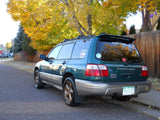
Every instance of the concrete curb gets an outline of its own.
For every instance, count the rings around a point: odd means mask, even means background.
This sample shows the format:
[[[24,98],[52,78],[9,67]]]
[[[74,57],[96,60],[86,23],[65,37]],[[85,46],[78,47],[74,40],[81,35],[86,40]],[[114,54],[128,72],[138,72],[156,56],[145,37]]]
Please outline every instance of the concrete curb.
[[[149,106],[151,108],[155,109],[160,110],[160,101],[159,103],[160,99],[160,91],[152,90],[150,91],[149,92],[140,94],[137,98],[132,98],[131,101],[132,102],[144,105],[145,106]]]
[[[160,111],[160,107],[155,106],[148,104],[146,104],[146,103],[134,100],[130,100],[130,102],[141,105],[147,107],[158,110]]]

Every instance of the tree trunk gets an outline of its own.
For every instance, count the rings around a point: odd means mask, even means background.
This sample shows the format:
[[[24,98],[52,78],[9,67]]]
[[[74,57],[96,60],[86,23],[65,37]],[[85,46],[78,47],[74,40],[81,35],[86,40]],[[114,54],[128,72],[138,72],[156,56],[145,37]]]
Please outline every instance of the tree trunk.
[[[92,14],[90,9],[89,9],[87,17],[88,29],[88,34],[91,35],[92,35]],[[90,0],[88,5],[91,5],[92,1],[93,0]]]
[[[152,31],[152,27],[150,18],[150,14],[148,10],[146,8],[142,10],[142,18],[143,26],[142,24],[143,30],[143,32],[150,31]]]
[[[91,35],[92,35],[92,16],[89,12],[87,17],[88,29],[88,34]]]

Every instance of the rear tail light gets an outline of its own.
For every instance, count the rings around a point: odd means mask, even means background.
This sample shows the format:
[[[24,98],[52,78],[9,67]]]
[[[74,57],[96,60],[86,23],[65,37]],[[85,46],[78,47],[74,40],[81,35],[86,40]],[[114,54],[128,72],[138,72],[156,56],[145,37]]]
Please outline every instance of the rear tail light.
[[[100,76],[100,73],[97,65],[92,64],[88,64],[86,68],[85,76],[86,75],[87,76]]]
[[[98,65],[101,75],[102,76],[109,76],[108,69],[105,65]]]
[[[104,65],[91,64],[87,64],[85,75],[88,76],[109,76],[108,70],[106,66]]]
[[[148,76],[148,68],[146,66],[142,66],[141,68],[142,76]]]

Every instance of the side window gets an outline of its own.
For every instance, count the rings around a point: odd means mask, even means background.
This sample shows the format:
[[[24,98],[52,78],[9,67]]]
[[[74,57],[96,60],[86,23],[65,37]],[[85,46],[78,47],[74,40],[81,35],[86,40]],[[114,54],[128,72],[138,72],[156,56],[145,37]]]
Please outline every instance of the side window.
[[[56,59],[60,50],[62,46],[58,46],[52,50],[48,56],[48,58],[53,59],[51,58]]]
[[[72,50],[74,45],[74,43],[70,43],[72,44],[67,44],[63,45],[63,46],[58,56],[58,59],[67,59],[71,57]]]
[[[88,52],[88,49],[90,45],[90,41],[77,41],[73,51],[72,58],[84,58]]]

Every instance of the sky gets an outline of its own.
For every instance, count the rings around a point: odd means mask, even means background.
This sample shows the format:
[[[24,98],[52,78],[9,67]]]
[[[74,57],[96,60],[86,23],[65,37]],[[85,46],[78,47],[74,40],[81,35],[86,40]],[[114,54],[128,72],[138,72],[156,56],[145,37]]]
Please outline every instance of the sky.
[[[142,13],[141,12],[137,12],[137,14],[135,15],[131,14],[133,15],[128,15],[126,22],[123,23],[126,23],[127,29],[131,29],[129,28],[133,25],[135,25],[135,29],[141,29],[142,23]]]
[[[4,44],[4,46],[5,46],[7,42],[11,42],[11,40],[15,38],[18,31],[19,23],[20,22],[14,22],[11,17],[7,12],[6,9],[7,11],[7,4],[6,4],[8,0],[0,0],[0,44]]]
[[[7,4],[8,0],[0,0],[0,44],[3,44],[5,46],[7,42],[11,42],[11,40],[15,38],[17,34],[19,26],[20,23],[18,22],[13,21],[13,20],[9,14],[7,12]],[[140,29],[142,24],[142,20],[141,15],[139,12],[137,15],[133,15],[127,18],[127,21],[123,23],[126,23],[128,29],[129,29],[131,25],[135,25],[136,30],[137,29]]]

